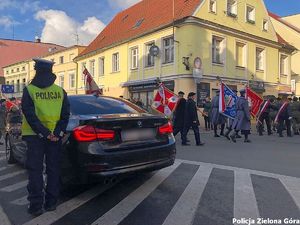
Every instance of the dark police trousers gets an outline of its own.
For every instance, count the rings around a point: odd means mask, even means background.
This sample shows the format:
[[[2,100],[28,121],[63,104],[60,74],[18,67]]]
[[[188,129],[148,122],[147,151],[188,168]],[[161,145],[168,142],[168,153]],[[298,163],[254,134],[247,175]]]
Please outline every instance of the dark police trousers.
[[[200,144],[201,143],[200,138],[200,133],[199,128],[197,124],[193,124],[189,126],[184,126],[183,132],[182,143],[185,144],[187,143],[187,135],[190,128],[191,126],[194,132],[196,143],[196,144]]]
[[[28,171],[29,181],[27,188],[28,190],[28,200],[31,206],[38,207],[42,207],[44,200],[44,194],[43,169],[44,155],[45,157],[47,179],[47,184],[45,192],[45,202],[50,205],[58,203],[57,202],[59,194],[60,172],[61,141],[56,142],[52,142],[48,140],[42,139],[36,136],[25,136],[24,139],[27,143],[27,156],[26,167]]]
[[[173,135],[176,136],[180,131],[181,136],[181,140],[183,140],[183,127],[174,127],[173,130]]]
[[[259,121],[258,128],[259,134],[262,134],[263,133],[264,121],[266,122],[267,130],[268,134],[271,134],[272,133],[271,128],[271,120],[269,114],[263,114],[259,117]]]
[[[284,125],[286,126],[287,132],[287,136],[291,136],[291,121],[288,119],[279,119],[278,124],[278,130],[279,136],[280,134],[281,136],[284,129]]]

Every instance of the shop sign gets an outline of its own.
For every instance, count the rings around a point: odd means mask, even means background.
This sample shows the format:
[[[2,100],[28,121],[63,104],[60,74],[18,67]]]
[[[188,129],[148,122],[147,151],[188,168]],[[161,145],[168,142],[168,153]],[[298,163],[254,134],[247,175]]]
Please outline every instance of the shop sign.
[[[150,91],[154,90],[158,88],[158,83],[154,82],[152,83],[147,83],[139,85],[133,85],[128,87],[130,92],[148,91]],[[175,82],[173,81],[164,81],[163,83],[166,87],[172,91],[174,91]]]
[[[249,87],[253,90],[257,92],[265,92],[265,87],[264,82],[260,81],[256,81],[250,80],[249,83]]]
[[[279,85],[278,88],[278,92],[281,93],[291,93],[291,86],[287,85]]]

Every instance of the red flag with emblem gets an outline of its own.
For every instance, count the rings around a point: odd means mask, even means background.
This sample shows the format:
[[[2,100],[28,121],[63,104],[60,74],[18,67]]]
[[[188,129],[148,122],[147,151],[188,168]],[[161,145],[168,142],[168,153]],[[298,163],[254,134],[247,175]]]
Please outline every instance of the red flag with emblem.
[[[84,76],[85,84],[85,93],[88,94],[102,94],[102,92],[96,83],[91,75],[87,69],[86,67],[83,72]]]
[[[153,100],[152,107],[156,110],[166,115],[167,116],[171,116],[176,107],[178,99],[178,96],[174,94],[174,93],[164,86],[164,84],[160,84],[158,90],[158,91]]]
[[[248,87],[246,89],[246,95],[251,105],[251,115],[254,117],[256,117],[259,111],[260,111],[260,107],[263,102],[263,99],[255,92]]]

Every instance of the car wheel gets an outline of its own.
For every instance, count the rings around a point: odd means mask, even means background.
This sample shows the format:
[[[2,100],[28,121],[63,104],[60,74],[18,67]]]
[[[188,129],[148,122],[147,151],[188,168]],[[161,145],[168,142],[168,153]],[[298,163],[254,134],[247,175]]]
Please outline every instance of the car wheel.
[[[6,157],[8,164],[12,164],[16,163],[16,159],[15,158],[12,150],[11,143],[8,137],[6,137],[5,140],[5,149]]]

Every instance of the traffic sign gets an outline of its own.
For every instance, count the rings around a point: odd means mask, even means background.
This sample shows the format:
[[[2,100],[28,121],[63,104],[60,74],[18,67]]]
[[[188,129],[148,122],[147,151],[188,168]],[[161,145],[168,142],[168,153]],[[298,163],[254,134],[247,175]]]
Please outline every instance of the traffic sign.
[[[1,92],[4,93],[14,93],[14,85],[2,85],[1,88]]]

